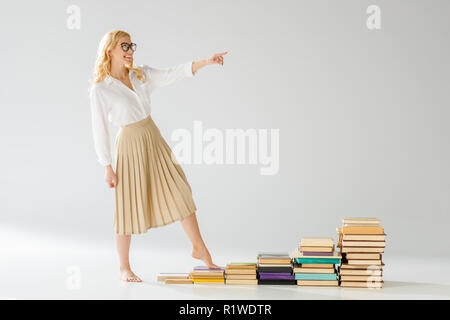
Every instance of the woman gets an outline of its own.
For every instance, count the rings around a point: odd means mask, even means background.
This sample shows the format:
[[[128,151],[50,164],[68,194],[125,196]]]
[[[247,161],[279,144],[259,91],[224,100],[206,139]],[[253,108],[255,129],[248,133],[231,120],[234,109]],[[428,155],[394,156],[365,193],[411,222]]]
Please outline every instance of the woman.
[[[156,89],[186,77],[193,77],[198,70],[206,65],[217,64],[223,65],[223,55],[227,53],[214,54],[211,58],[198,61],[191,61],[168,68],[161,69],[142,64],[139,68],[133,67],[133,55],[137,45],[132,43],[128,32],[115,30],[106,34],[100,42],[92,86],[90,92],[94,145],[98,160],[105,168],[105,180],[108,185],[115,188],[115,205],[114,228],[116,235],[116,243],[120,261],[120,279],[124,281],[137,282],[143,281],[130,270],[129,253],[131,234],[143,234],[149,229],[180,221],[184,230],[192,243],[192,257],[202,260],[209,268],[219,268],[212,261],[210,254],[201,236],[195,213],[196,207],[192,197],[191,188],[181,167],[172,156],[171,150],[150,116],[150,103],[151,95]],[[108,122],[121,126],[115,138],[115,173],[112,166],[112,160]]]

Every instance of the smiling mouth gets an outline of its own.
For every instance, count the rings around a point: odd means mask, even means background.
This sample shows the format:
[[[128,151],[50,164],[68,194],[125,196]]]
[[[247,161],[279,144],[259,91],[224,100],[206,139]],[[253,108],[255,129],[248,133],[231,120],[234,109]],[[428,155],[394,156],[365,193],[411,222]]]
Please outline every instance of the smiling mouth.
[[[130,61],[131,61],[133,57],[129,55],[125,55],[124,58]]]

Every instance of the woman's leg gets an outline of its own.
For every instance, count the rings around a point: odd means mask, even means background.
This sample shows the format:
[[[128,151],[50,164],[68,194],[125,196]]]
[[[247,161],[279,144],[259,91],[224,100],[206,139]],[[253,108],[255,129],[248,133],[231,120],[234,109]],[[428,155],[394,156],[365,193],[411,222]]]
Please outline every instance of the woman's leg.
[[[193,249],[192,252],[192,257],[198,259],[202,260],[209,268],[220,268],[213,263],[209,252],[201,236],[197,221],[196,214],[194,213],[181,220],[182,227],[189,238],[192,244]]]
[[[124,281],[133,282],[142,282],[142,280],[133,273],[130,266],[129,259],[129,252],[131,239],[131,235],[122,235],[116,234],[116,245],[119,256],[120,266],[120,279]]]

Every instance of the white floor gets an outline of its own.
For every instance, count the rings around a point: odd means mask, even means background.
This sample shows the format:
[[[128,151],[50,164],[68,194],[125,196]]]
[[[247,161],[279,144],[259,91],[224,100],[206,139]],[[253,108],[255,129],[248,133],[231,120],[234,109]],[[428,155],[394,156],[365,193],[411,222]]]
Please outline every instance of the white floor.
[[[117,264],[116,255],[113,245],[101,245],[55,240],[51,238],[30,239],[18,236],[12,241],[11,235],[0,234],[0,253],[1,257],[0,272],[0,299],[441,299],[450,299],[450,259],[388,258],[384,261],[386,265],[384,275],[385,285],[383,289],[329,288],[286,286],[236,286],[184,285],[165,285],[156,281],[157,272],[187,272],[198,263],[189,256],[189,252],[179,251],[159,252],[155,250],[139,249],[133,251],[133,259],[136,273],[144,279],[144,283],[139,284],[125,283],[117,280]],[[237,254],[215,255],[216,261],[222,262],[255,260],[255,253],[250,252]]]

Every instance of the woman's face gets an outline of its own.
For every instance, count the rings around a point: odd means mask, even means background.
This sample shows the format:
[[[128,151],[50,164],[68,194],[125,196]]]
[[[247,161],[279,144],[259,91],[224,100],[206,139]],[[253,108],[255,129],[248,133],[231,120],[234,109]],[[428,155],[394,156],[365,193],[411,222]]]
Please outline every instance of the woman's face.
[[[131,41],[130,37],[126,36],[122,36],[119,40],[116,46],[112,49],[109,52],[110,55],[113,63],[118,63],[116,62],[122,63],[125,65],[129,65],[131,64],[133,60],[133,56],[134,52],[131,47],[132,42]]]

